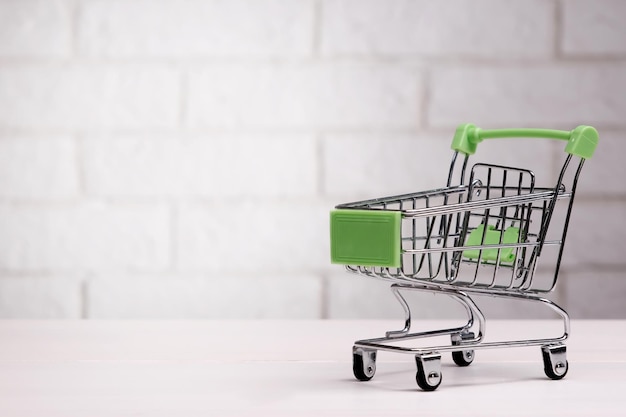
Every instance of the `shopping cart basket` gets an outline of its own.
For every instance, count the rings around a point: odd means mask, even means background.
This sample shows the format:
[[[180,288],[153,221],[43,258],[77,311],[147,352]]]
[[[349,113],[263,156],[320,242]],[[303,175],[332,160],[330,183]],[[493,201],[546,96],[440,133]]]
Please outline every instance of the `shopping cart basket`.
[[[453,361],[460,366],[468,366],[474,360],[474,350],[501,347],[541,346],[545,375],[554,380],[563,378],[568,370],[565,341],[570,331],[569,317],[566,311],[544,296],[555,288],[578,178],[585,160],[592,156],[598,143],[598,132],[590,126],[580,126],[571,131],[536,129],[514,129],[482,130],[470,124],[458,126],[452,142],[453,156],[445,188],[342,204],[331,212],[331,261],[344,265],[349,272],[390,281],[393,293],[405,311],[405,324],[403,330],[389,331],[384,337],[355,341],[353,349],[353,371],[356,378],[365,382],[375,375],[377,350],[414,354],[417,366],[416,384],[425,391],[435,390],[441,383],[441,352],[452,352]],[[477,162],[468,170],[468,160],[482,140],[513,137],[558,139],[566,141],[566,156],[555,185],[547,188],[536,187],[534,173],[530,170]],[[484,295],[512,300],[531,301],[555,311],[562,318],[563,332],[559,337],[485,342],[485,317],[471,295]],[[469,320],[463,326],[411,334],[411,309],[402,293],[406,290],[416,290],[448,295],[464,306]],[[400,346],[405,340],[450,335],[450,344],[426,347]],[[534,275],[540,260],[550,267],[550,279],[539,280]]]

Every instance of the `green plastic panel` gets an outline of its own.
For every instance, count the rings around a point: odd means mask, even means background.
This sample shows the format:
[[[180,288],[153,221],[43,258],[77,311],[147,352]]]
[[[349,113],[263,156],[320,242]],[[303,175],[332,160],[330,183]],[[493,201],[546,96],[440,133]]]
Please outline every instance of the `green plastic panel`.
[[[485,232],[483,223],[471,232],[466,242],[466,246],[496,245],[501,243],[500,240],[502,232],[498,230],[492,225],[488,225]],[[515,227],[508,227],[504,232],[502,239],[502,244],[513,244],[518,243],[519,235],[519,228]],[[500,248],[500,263],[514,263],[515,257],[514,248]],[[497,261],[498,253],[498,249],[482,249],[481,261]],[[470,259],[478,259],[480,254],[480,250],[474,249],[463,251],[463,256]]]
[[[358,210],[349,210],[331,210],[330,219],[331,253],[331,262],[337,264],[368,266],[401,267],[401,213],[396,211]]]

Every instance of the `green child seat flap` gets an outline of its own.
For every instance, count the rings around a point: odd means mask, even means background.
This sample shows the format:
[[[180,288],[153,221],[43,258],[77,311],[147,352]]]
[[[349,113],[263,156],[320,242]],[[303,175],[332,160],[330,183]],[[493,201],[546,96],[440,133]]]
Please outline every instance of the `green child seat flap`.
[[[488,225],[485,231],[483,223],[471,232],[466,242],[466,246],[476,246],[506,244],[514,244],[518,243],[519,235],[519,228],[511,226],[506,229],[503,233],[492,225]],[[463,251],[463,256],[469,259],[476,260],[480,257],[482,261],[498,261],[498,252],[500,249],[500,263],[512,264],[515,259],[515,252],[513,247],[504,248],[482,249],[482,254],[480,249],[471,249]]]

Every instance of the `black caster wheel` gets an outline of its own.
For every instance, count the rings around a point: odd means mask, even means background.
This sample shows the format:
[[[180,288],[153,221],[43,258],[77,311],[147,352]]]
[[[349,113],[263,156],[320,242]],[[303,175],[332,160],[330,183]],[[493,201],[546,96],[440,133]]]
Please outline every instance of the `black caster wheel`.
[[[369,350],[365,350],[361,348],[353,347],[353,373],[356,379],[363,381],[368,381],[373,378],[376,370],[376,351]]]
[[[544,366],[544,371],[547,377],[553,380],[559,380],[565,377],[568,371],[569,367],[566,357],[566,347],[563,345],[558,345],[554,346],[542,346],[542,354]]]
[[[436,354],[416,355],[417,372],[416,377],[416,381],[419,387],[424,391],[433,391],[437,389],[441,383],[442,379],[441,368],[441,355],[434,353]]]
[[[474,350],[463,350],[459,351],[452,351],[452,358],[455,364],[461,367],[465,367],[470,365],[473,361],[475,356]],[[467,332],[467,333],[452,335],[452,345],[462,346],[464,341],[469,341],[474,340],[475,336],[473,332]]]
[[[465,367],[470,365],[474,359],[474,350],[466,350],[462,351],[456,351],[452,352],[452,358],[455,364],[461,367]]]

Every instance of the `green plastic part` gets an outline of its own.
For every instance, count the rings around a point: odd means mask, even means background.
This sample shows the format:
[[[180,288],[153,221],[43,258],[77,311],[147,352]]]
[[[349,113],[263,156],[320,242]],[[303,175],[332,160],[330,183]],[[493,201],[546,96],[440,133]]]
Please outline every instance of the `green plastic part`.
[[[581,125],[570,131],[525,128],[505,129],[483,130],[472,124],[461,124],[456,131],[452,143],[452,149],[467,155],[471,155],[475,153],[479,143],[486,139],[507,138],[515,137],[522,138],[540,138],[560,140],[564,140],[568,142],[565,149],[567,153],[577,156],[581,158],[588,159],[592,157],[599,140],[599,136],[597,130],[590,126]]]
[[[366,266],[401,267],[401,213],[397,211],[391,211],[339,209],[331,211],[330,218],[331,254],[331,262],[337,264]]]
[[[466,242],[466,246],[475,246],[505,244],[513,244],[518,243],[519,235],[519,227],[508,227],[503,233],[495,228],[493,225],[488,225],[485,232],[483,223],[471,232]],[[481,255],[480,250],[476,249],[467,250],[463,251],[463,256],[469,259],[478,259],[480,255],[482,261],[498,261],[498,248],[493,249],[483,249]],[[514,262],[515,258],[514,248],[500,248],[500,262],[510,264]],[[502,234],[502,242],[500,240]]]
[[[597,130],[589,126],[578,126],[573,130],[570,138],[566,146],[565,151],[573,155],[575,155],[585,159],[588,159],[592,157],[599,141],[599,136]]]
[[[472,124],[462,124],[458,126],[453,139],[452,145],[452,149],[467,155],[473,155],[476,151],[477,145],[482,139],[478,138],[475,134],[476,126]]]

